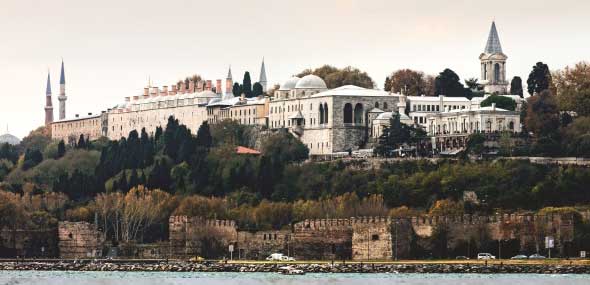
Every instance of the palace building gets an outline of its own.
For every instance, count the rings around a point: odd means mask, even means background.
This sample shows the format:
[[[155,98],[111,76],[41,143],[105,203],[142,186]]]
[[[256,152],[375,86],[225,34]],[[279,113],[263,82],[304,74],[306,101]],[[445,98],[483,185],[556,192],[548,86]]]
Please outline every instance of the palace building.
[[[215,124],[225,120],[233,120],[242,124],[256,126],[269,131],[287,129],[308,147],[311,155],[328,155],[341,152],[349,152],[363,148],[370,148],[390,122],[394,115],[399,114],[401,123],[424,128],[433,139],[433,148],[440,150],[463,147],[469,134],[476,132],[491,132],[504,131],[521,132],[519,110],[522,103],[522,97],[506,94],[506,56],[502,51],[495,23],[492,23],[486,46],[479,58],[481,63],[481,82],[486,93],[508,96],[517,102],[517,111],[510,111],[494,107],[480,107],[480,103],[489,95],[473,98],[438,96],[410,96],[350,85],[329,89],[323,79],[315,75],[288,78],[272,95],[253,98],[237,97],[232,93],[233,81],[230,66],[223,89],[221,78],[215,81],[206,80],[159,87],[148,86],[138,95],[125,97],[124,102],[99,114],[65,119],[65,79],[63,61],[60,82],[60,120],[53,123],[50,84],[48,77],[46,113],[46,123],[51,126],[53,138],[71,141],[82,135],[94,140],[103,136],[113,140],[125,137],[133,130],[140,131],[145,128],[148,133],[153,135],[157,127],[165,127],[171,115],[195,133],[203,122]],[[266,66],[263,59],[258,82],[267,90]]]

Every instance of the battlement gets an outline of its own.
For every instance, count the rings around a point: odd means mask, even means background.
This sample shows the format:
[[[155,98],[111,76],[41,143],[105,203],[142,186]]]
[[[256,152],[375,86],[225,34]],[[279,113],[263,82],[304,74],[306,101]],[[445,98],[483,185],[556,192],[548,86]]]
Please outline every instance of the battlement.
[[[441,223],[448,224],[481,225],[488,224],[501,223],[505,224],[510,223],[548,223],[559,222],[567,224],[574,221],[572,215],[562,215],[558,214],[546,215],[524,214],[509,214],[485,216],[465,214],[467,215],[447,216],[417,216],[396,218],[392,217],[353,217],[345,219],[307,219],[301,222],[295,223],[294,229],[301,231],[339,229],[348,229],[354,225],[382,223],[408,223],[413,226],[434,226]]]
[[[207,219],[203,217],[198,217],[176,216],[170,216],[169,223],[171,226],[181,224],[189,224],[201,226],[214,227],[224,227],[237,228],[235,220],[225,220],[211,219]]]

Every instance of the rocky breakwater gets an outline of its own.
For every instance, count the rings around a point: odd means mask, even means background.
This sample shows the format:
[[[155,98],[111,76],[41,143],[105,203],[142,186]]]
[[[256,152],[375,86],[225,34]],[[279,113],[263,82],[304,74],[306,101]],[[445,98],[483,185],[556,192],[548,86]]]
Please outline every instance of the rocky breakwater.
[[[308,273],[477,273],[484,274],[503,273],[556,274],[590,274],[590,265],[501,265],[495,264],[491,265],[477,264],[381,264],[361,263],[347,264],[338,263],[336,264],[291,264],[290,266]],[[69,262],[60,261],[56,262],[0,262],[0,270],[22,270],[69,271],[159,271],[182,272],[280,272],[283,264],[266,264],[210,263],[176,262],[121,262],[99,261],[83,261]]]

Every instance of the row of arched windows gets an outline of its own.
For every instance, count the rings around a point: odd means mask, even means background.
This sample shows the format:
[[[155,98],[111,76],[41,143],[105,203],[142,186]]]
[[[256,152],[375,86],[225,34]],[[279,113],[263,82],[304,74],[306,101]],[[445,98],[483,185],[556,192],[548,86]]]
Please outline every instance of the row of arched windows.
[[[362,124],[363,122],[363,106],[361,103],[357,103],[354,107],[354,110],[351,103],[346,103],[344,106],[343,113],[344,123],[347,124],[352,124],[353,122],[356,124]]]

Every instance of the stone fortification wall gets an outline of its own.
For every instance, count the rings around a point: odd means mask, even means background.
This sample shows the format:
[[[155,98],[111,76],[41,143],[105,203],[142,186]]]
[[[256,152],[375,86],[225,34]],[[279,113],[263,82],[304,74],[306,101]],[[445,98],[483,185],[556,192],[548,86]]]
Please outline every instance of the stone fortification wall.
[[[57,246],[57,236],[55,228],[51,229],[33,230],[27,230],[19,229],[13,230],[6,228],[0,230],[0,257],[12,257],[16,256],[27,257],[58,257]]]
[[[90,258],[102,256],[102,252],[104,244],[104,236],[102,232],[97,229],[95,225],[87,222],[59,222],[58,229],[59,252],[61,258]]]
[[[292,251],[291,247],[292,241],[292,234],[291,230],[280,230],[278,231],[260,231],[254,232],[238,231],[238,238],[236,248],[233,254],[233,258],[243,259],[260,260],[264,259],[273,253],[282,253],[291,256]]]
[[[545,236],[554,236],[557,252],[563,252],[564,245],[573,239],[574,224],[572,216],[564,215],[537,216],[533,215],[505,215],[485,216],[465,215],[448,217],[416,217],[406,218],[364,217],[345,219],[317,219],[307,220],[293,224],[291,230],[250,232],[239,231],[233,221],[209,220],[197,217],[191,218],[183,216],[170,218],[170,250],[173,256],[183,257],[192,256],[229,257],[228,246],[234,244],[234,259],[263,259],[272,253],[278,252],[303,260],[339,260],[343,259],[364,260],[385,260],[406,258],[410,257],[412,243],[420,240],[428,242],[438,227],[444,227],[449,234],[448,246],[452,246],[477,234],[493,241],[502,241],[519,240],[521,250],[542,247]]]
[[[352,223],[350,219],[318,219],[316,220],[307,220],[294,224],[293,231],[293,254],[295,258],[302,259],[349,259],[352,254]]]
[[[235,244],[238,238],[237,227],[234,221],[226,220],[217,220],[207,219],[200,217],[174,216],[169,217],[169,236],[172,256],[184,257],[197,256],[207,257],[216,256],[226,256],[229,244]]]

